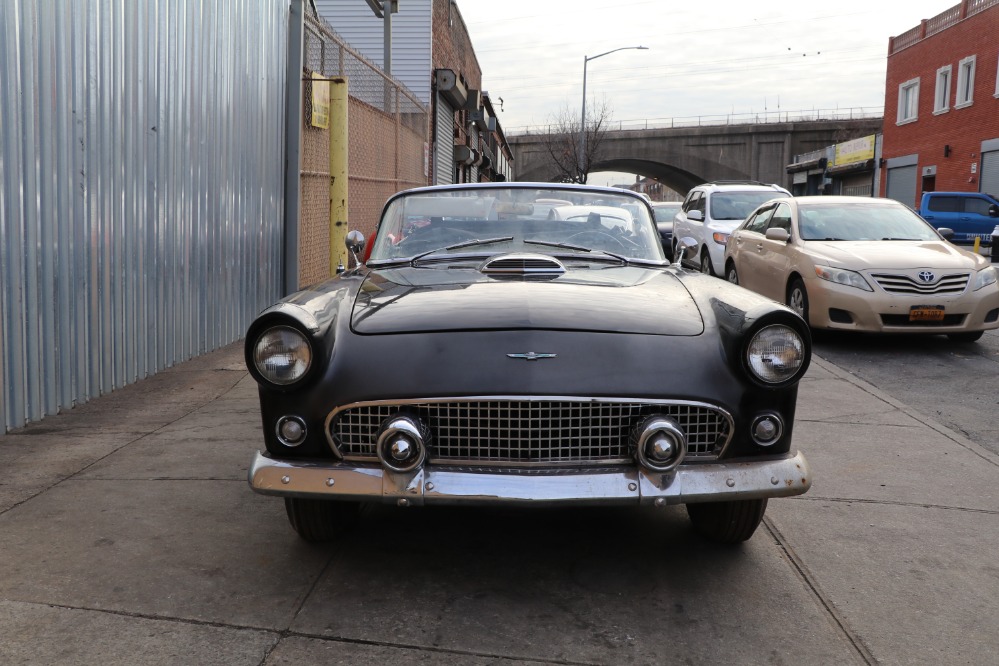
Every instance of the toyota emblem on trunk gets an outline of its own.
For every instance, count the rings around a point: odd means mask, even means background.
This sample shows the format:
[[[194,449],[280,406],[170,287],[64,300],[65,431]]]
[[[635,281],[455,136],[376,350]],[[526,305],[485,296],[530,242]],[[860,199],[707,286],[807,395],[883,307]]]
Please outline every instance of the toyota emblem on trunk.
[[[929,283],[933,281],[935,277],[934,273],[930,271],[922,271],[918,273],[919,279],[925,283]]]

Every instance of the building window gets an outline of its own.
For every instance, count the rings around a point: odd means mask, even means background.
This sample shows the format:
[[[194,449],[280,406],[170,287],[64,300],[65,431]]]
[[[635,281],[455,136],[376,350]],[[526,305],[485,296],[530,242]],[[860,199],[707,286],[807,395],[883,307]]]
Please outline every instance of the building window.
[[[916,78],[900,84],[899,89],[897,124],[901,124],[916,121],[918,112],[919,80],[920,79]]]
[[[971,105],[973,101],[975,62],[975,55],[964,58],[960,61],[958,66],[957,87],[955,104],[955,108],[960,108]]]
[[[936,75],[936,84],[934,108],[934,114],[942,113],[949,110],[949,104],[951,85],[951,78],[952,66],[948,65],[938,69]]]

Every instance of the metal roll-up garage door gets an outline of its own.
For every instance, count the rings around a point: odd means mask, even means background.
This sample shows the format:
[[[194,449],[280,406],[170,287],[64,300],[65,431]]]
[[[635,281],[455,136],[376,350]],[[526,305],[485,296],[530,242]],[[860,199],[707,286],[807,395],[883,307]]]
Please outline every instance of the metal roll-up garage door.
[[[916,200],[917,172],[917,165],[888,168],[886,195],[889,198],[894,199],[910,207],[918,207]]]
[[[454,111],[450,104],[438,93],[436,108],[436,141],[434,175],[434,184],[438,185],[454,183]]]
[[[982,152],[981,172],[980,176],[980,191],[992,195],[999,196],[999,151]]]

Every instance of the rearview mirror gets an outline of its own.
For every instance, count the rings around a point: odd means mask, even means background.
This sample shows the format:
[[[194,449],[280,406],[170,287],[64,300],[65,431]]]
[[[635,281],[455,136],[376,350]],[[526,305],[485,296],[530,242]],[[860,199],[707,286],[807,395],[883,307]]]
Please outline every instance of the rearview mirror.
[[[693,209],[687,212],[687,219],[694,221],[704,221],[704,214],[701,210]]]
[[[988,215],[991,217],[999,217],[999,205],[991,204],[988,209]]]
[[[780,228],[768,228],[765,233],[765,237],[769,240],[772,240],[782,242],[788,242],[790,238],[790,235],[787,230]]]
[[[937,229],[938,233],[947,241],[951,241],[955,233],[952,228],[942,227]]]

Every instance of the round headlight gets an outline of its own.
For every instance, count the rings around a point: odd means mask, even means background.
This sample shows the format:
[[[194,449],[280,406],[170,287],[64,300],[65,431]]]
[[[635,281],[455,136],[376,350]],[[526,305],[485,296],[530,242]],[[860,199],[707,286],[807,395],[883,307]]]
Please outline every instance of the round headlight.
[[[260,335],[254,347],[253,358],[256,369],[265,380],[281,386],[289,385],[301,379],[310,368],[312,359],[312,350],[308,339],[296,329],[286,326],[277,326],[267,330]]]
[[[747,366],[755,378],[767,384],[780,384],[792,379],[801,368],[806,359],[806,343],[794,329],[784,325],[771,325],[763,328],[754,335],[747,347],[746,356]]]

